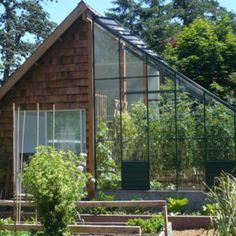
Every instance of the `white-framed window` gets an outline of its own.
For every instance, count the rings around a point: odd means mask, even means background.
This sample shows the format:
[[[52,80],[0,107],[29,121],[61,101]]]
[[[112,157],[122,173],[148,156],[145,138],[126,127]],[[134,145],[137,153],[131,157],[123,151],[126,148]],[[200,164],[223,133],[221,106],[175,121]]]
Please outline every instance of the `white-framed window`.
[[[21,187],[20,179],[18,177],[21,172],[23,167],[23,163],[28,161],[28,157],[36,152],[36,147],[39,145],[50,145],[54,146],[58,149],[67,151],[68,150],[74,151],[76,153],[86,153],[86,111],[81,109],[79,110],[56,110],[54,114],[52,110],[40,111],[15,111],[15,145],[16,167],[16,174],[17,192],[20,193],[25,192]]]

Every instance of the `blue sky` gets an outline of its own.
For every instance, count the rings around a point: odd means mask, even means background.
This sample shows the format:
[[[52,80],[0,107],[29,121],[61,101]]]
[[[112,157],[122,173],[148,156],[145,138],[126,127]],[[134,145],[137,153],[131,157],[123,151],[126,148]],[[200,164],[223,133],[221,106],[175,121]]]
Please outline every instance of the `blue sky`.
[[[52,3],[49,2],[44,4],[43,7],[44,7],[46,11],[48,11],[51,17],[51,19],[57,23],[59,23],[76,7],[80,0],[58,0],[57,4],[56,2]],[[103,15],[106,10],[112,7],[112,5],[111,0],[83,0],[97,11]],[[218,0],[221,6],[225,7],[230,11],[234,11],[236,14],[236,4],[235,0]]]

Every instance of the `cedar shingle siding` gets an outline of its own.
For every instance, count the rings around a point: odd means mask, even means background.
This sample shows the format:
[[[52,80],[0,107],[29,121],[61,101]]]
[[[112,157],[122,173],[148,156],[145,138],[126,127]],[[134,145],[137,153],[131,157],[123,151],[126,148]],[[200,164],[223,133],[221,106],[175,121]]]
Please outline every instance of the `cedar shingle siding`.
[[[92,132],[88,128],[92,129],[91,125],[88,125],[91,106],[89,102],[90,91],[92,91],[91,84],[91,70],[89,61],[90,57],[91,47],[89,37],[91,37],[91,26],[89,22],[85,22],[80,17],[42,57],[15,85],[0,101],[0,190],[0,194],[4,197],[8,197],[12,195],[13,183],[13,160],[12,148],[13,138],[13,125],[12,104],[15,103],[17,108],[19,106],[21,110],[36,110],[38,102],[40,105],[40,110],[51,110],[54,103],[57,109],[77,109],[82,108],[86,109],[87,145],[89,151],[88,132]]]

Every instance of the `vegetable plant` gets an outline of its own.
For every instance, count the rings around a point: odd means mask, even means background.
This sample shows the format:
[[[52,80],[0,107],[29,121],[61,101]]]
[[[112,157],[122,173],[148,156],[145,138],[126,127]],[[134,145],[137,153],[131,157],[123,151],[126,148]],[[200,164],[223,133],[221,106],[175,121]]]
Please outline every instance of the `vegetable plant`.
[[[128,225],[133,226],[139,226],[141,227],[142,233],[158,233],[164,226],[164,219],[162,215],[153,215],[150,219],[146,219],[136,218],[128,220]]]
[[[185,197],[169,197],[167,198],[168,204],[168,210],[169,212],[178,213],[182,213],[184,212],[184,208],[183,207],[187,205],[189,202],[189,200]]]

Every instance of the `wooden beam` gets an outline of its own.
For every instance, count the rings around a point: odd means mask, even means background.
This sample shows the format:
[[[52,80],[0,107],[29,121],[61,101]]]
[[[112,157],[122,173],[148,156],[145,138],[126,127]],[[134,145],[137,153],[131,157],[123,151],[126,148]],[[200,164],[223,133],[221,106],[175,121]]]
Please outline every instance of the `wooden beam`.
[[[86,22],[87,27],[88,39],[88,97],[89,95],[88,104],[88,113],[86,119],[88,119],[88,124],[87,131],[88,129],[88,134],[86,134],[86,137],[90,137],[88,139],[88,146],[87,167],[87,171],[93,176],[95,176],[95,168],[94,147],[94,139],[95,141],[94,132],[94,111],[95,107],[93,95],[93,90],[94,86],[93,81],[93,27],[91,22],[89,21],[90,22]],[[95,184],[91,180],[88,184],[87,188],[88,192],[88,195],[90,199],[94,197],[95,189]]]
[[[132,226],[102,225],[69,225],[68,227],[71,232],[76,233],[82,233],[103,234],[128,234],[141,235],[141,228],[138,226]],[[43,225],[39,224],[19,224],[15,225],[13,224],[10,224],[6,225],[0,225],[0,230],[21,231],[29,231],[34,230],[39,231],[43,231],[44,229]]]
[[[77,202],[76,206],[79,207],[162,207],[166,205],[166,201],[158,200],[145,200],[137,201],[133,200],[135,201],[83,201]]]
[[[131,201],[82,201],[76,202],[76,207],[162,207],[166,206],[166,201],[164,200],[136,200],[138,201],[133,200]],[[0,200],[0,206],[14,206],[17,202],[12,200]],[[21,205],[25,207],[34,207],[37,205],[32,201],[21,201]]]

